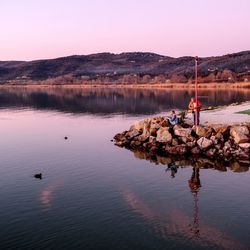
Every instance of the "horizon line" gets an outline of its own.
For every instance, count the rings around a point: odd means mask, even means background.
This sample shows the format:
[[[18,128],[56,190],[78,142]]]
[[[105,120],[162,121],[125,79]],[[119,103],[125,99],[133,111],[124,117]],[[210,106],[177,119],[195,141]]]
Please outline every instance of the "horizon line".
[[[222,57],[224,56],[242,53],[250,52],[250,48],[249,50],[246,50],[234,52],[218,55],[204,56],[192,55],[185,55],[176,57],[167,55],[159,54],[154,52],[148,51],[126,51],[118,53],[112,52],[103,51],[105,52],[99,52],[87,54],[73,54],[62,56],[46,58],[35,59],[27,60],[17,60],[13,59],[7,60],[0,60],[0,62],[30,62],[39,61],[50,60],[54,60],[62,58],[72,57],[77,56],[88,56],[102,54],[110,54],[114,55],[129,54],[137,53],[148,54],[153,54],[165,57],[173,58],[174,59],[186,57],[193,57],[195,58],[197,56],[200,58]]]

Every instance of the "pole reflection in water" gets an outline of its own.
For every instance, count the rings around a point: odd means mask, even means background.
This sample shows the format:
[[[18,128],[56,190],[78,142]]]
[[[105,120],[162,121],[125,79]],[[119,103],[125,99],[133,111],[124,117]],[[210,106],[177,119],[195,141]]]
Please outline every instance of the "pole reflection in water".
[[[191,192],[193,196],[193,226],[192,230],[195,236],[198,237],[200,236],[199,223],[199,203],[198,205],[199,200],[198,193],[199,193],[199,189],[201,186],[201,184],[199,176],[199,168],[197,167],[193,167],[193,170],[191,178],[188,182]]]

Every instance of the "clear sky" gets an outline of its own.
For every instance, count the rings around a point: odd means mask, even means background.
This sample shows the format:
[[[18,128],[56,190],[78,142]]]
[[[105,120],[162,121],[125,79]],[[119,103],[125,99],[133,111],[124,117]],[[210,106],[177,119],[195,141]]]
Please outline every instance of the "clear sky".
[[[187,55],[195,55],[204,56],[221,55],[250,49],[250,0],[116,0],[0,0],[0,60],[28,60],[59,57],[76,54],[88,54],[102,52],[111,52],[116,53],[134,51],[154,52],[165,55],[177,57]]]

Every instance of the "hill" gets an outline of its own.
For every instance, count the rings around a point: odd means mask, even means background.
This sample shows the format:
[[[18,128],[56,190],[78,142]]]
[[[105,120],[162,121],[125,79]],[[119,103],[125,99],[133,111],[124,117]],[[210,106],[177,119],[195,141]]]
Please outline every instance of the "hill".
[[[126,84],[133,83],[149,83],[180,82],[184,83],[194,80],[194,57],[182,57],[176,58],[164,56],[152,53],[132,52],[119,54],[103,53],[87,55],[77,55],[53,59],[30,61],[0,61],[0,79],[1,83],[15,82],[24,83],[31,81],[44,81],[48,83],[71,83],[77,81],[81,83],[122,83]],[[199,82],[223,82],[250,81],[250,51],[246,51],[237,53],[214,57],[199,58]]]

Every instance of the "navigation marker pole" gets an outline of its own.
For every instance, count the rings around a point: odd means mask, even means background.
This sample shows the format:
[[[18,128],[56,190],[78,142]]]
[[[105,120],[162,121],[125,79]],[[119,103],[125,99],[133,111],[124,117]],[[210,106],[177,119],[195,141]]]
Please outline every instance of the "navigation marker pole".
[[[195,60],[195,100],[196,104],[195,111],[195,126],[197,130],[198,126],[198,58],[196,55]]]

